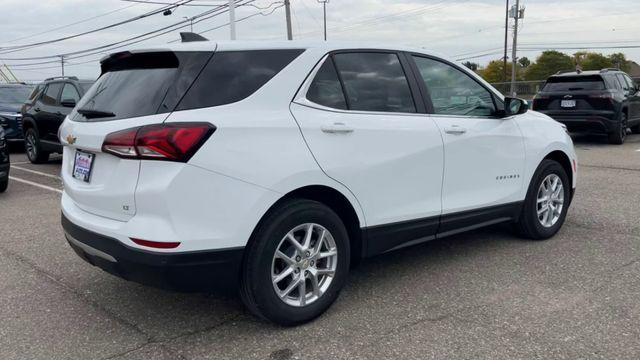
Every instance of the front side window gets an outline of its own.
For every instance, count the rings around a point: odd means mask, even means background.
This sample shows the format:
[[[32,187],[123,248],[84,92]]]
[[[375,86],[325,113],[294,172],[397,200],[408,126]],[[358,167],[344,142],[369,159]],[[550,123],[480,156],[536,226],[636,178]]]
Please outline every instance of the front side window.
[[[62,83],[50,83],[47,87],[44,94],[42,98],[42,103],[48,105],[56,105],[57,101],[58,94],[59,94],[62,87]]]
[[[334,55],[334,61],[343,83],[349,109],[363,111],[416,113],[416,107],[410,89],[409,84],[397,54],[391,53],[365,52],[355,53],[339,53]]]
[[[307,99],[317,104],[337,109],[347,110],[347,106],[344,93],[337,73],[331,57],[328,57],[319,70],[309,88],[307,95]]]
[[[64,85],[61,96],[61,101],[73,100],[77,103],[79,101],[80,97],[76,88],[72,85],[68,83]]]
[[[625,79],[621,74],[618,74],[616,75],[619,81],[622,86],[624,91],[627,92],[630,90],[630,86],[629,85]]]
[[[491,92],[482,86],[468,75],[460,70],[454,67],[439,61],[424,57],[414,56],[414,59],[423,80],[430,94],[435,114],[469,116],[492,116],[496,111]]]

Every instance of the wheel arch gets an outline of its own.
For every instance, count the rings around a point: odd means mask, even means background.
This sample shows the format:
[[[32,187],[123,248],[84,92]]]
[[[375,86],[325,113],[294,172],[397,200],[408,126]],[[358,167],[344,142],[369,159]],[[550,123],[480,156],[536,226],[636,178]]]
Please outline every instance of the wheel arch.
[[[357,265],[364,256],[365,251],[364,246],[360,220],[356,209],[349,199],[338,190],[326,185],[309,185],[292,190],[285,194],[268,208],[254,228],[247,247],[254,237],[254,233],[259,227],[268,214],[285,202],[292,199],[305,199],[319,202],[332,209],[342,220],[349,236],[351,251],[351,265]]]
[[[32,117],[28,117],[26,116],[22,118],[22,124],[23,134],[27,129],[31,128],[36,129],[34,130],[38,131],[35,121]]]
[[[573,166],[570,157],[564,152],[560,150],[555,150],[544,156],[543,160],[547,159],[556,161],[562,166],[566,173],[569,179],[570,184],[573,184],[573,175],[574,177]]]

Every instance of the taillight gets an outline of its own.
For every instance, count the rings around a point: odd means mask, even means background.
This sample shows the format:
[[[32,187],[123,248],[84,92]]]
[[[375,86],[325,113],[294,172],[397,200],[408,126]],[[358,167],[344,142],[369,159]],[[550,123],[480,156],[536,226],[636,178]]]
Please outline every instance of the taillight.
[[[187,162],[216,129],[213,125],[206,123],[164,123],[150,125],[122,130],[107,135],[102,146],[102,151],[122,158],[160,160]]]
[[[159,242],[140,239],[134,238],[130,238],[133,242],[139,245],[152,248],[165,249],[170,249],[177,248],[180,244],[180,242]]]

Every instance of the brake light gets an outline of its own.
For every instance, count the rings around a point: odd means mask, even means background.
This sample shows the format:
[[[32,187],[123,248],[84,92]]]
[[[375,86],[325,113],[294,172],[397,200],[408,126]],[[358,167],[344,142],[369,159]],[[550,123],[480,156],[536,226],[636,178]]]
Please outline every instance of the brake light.
[[[170,249],[177,248],[180,244],[180,242],[160,242],[138,239],[134,238],[130,238],[133,242],[139,245],[147,247],[162,249]]]
[[[206,123],[165,123],[149,125],[122,130],[107,135],[102,146],[102,151],[123,158],[176,161],[181,162],[187,162],[216,129],[213,125]]]

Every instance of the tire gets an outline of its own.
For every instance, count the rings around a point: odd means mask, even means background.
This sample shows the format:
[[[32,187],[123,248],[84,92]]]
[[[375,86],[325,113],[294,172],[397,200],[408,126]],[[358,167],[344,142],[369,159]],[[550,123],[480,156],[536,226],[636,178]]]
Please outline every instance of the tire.
[[[8,178],[6,178],[1,180],[0,181],[0,193],[2,193],[6,191],[8,187]]]
[[[622,113],[619,121],[614,127],[614,131],[608,135],[609,141],[610,144],[619,145],[623,144],[626,138],[627,126],[627,119],[626,114]]]
[[[39,137],[37,131],[32,128],[28,128],[25,133],[24,140],[25,152],[30,162],[36,164],[46,163],[49,159],[49,153],[42,150]]]
[[[287,201],[268,213],[255,230],[251,238],[245,254],[240,291],[241,297],[245,305],[254,315],[284,326],[292,326],[307,322],[316,318],[326,311],[337,298],[347,279],[350,257],[350,245],[346,228],[336,213],[326,206],[318,202],[304,199],[295,199]],[[310,244],[311,256],[306,258],[304,253],[298,253],[294,244],[285,238],[292,232],[299,245],[304,245],[303,239],[309,228],[309,224],[314,224]],[[333,278],[328,275],[318,275],[318,292],[312,293],[312,274],[319,269],[334,268]],[[330,235],[325,237],[319,252],[324,255],[331,254],[331,250],[335,248],[336,254],[320,259],[313,256],[314,248],[323,230]],[[292,284],[303,276],[305,277],[305,303],[300,303],[302,289]],[[291,273],[275,284],[272,280],[274,275],[281,275],[288,271]],[[277,250],[286,255],[289,262],[275,256]],[[284,293],[290,288],[289,296],[279,296],[276,292],[276,288]],[[302,254],[300,258],[296,259],[296,254]]]
[[[518,231],[523,237],[534,240],[545,240],[550,238],[557,233],[564,223],[571,200],[571,184],[564,168],[557,161],[545,159],[539,166],[534,175],[529,187],[516,227]],[[557,193],[562,196],[562,206],[557,218],[545,219],[543,214],[541,220],[538,215],[538,199],[541,191],[545,191],[541,187],[545,180],[559,178],[562,191]],[[557,208],[559,203],[555,200],[550,203]],[[548,204],[543,202],[540,206],[543,208]],[[552,212],[548,215],[555,214],[557,212]]]

